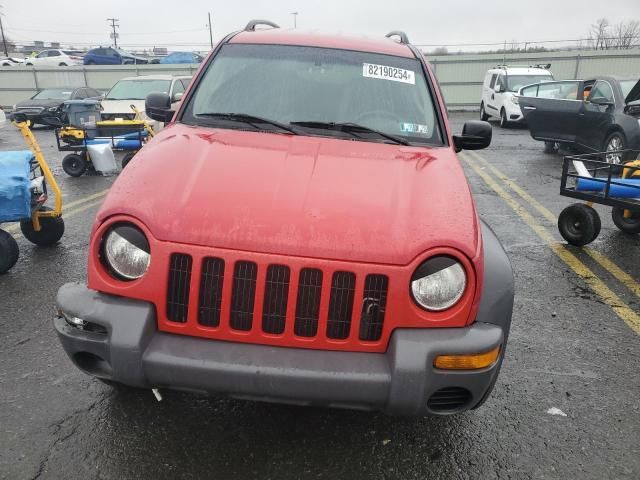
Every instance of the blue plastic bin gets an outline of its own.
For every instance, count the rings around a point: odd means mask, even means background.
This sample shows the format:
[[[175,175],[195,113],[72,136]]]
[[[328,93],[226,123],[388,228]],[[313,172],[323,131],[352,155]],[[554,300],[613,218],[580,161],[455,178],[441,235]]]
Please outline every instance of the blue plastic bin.
[[[23,220],[31,217],[31,206],[30,173],[31,162],[34,157],[32,151],[16,151],[0,152],[0,222],[6,222]]]

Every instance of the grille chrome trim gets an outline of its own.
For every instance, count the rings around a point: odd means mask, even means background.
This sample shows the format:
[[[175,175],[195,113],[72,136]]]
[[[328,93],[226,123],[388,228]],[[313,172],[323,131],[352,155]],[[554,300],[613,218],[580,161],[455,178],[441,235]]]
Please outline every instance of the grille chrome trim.
[[[189,298],[193,260],[190,255],[179,253],[175,253],[170,256],[169,277],[167,288],[166,313],[168,320],[176,322],[183,323],[187,321],[188,316]]]

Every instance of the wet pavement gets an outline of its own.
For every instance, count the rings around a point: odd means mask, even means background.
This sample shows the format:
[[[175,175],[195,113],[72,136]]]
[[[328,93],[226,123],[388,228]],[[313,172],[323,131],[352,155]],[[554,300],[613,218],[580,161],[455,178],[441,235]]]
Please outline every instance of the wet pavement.
[[[517,290],[512,331],[501,376],[491,397],[480,409],[453,417],[395,418],[379,414],[274,405],[164,391],[164,400],[158,403],[150,391],[117,391],[80,373],[64,355],[51,326],[55,293],[62,283],[85,279],[88,236],[101,195],[87,202],[82,199],[108,189],[114,177],[68,178],[59,167],[62,154],[56,151],[52,131],[38,130],[37,136],[60,181],[67,202],[72,202],[66,216],[66,233],[61,244],[51,249],[36,248],[20,237],[21,258],[15,268],[0,281],[0,479],[137,479],[255,478],[260,479],[339,478],[416,479],[535,478],[640,479],[640,338],[626,322],[581,279],[493,188],[497,184],[533,216],[535,222],[561,241],[554,224],[516,195],[489,165],[497,169],[556,216],[571,200],[558,196],[561,156],[543,154],[541,144],[532,140],[525,128],[503,130],[494,124],[494,139],[490,149],[461,156],[482,217],[495,229],[513,261]],[[602,218],[602,234],[590,247],[626,272],[627,285],[582,250],[569,249],[588,268],[634,313],[640,310],[637,286],[640,279],[639,238],[621,234],[612,223],[607,208],[596,207]],[[24,149],[19,132],[8,126],[0,132],[0,150]],[[473,114],[453,114],[454,132]],[[555,406],[567,416],[546,413]]]

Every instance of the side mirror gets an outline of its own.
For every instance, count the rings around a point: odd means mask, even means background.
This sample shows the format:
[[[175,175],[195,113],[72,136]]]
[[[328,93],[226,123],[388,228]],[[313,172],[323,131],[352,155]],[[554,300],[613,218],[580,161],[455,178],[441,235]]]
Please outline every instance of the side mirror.
[[[487,121],[471,120],[466,122],[463,127],[462,134],[453,136],[455,150],[458,152],[462,150],[478,150],[486,148],[490,145],[492,137],[492,127]]]
[[[594,98],[590,100],[592,104],[603,106],[610,106],[614,105],[614,103],[608,99],[604,97],[594,97]]]
[[[145,100],[145,110],[147,116],[154,120],[165,123],[170,122],[174,115],[175,111],[171,109],[171,99],[169,95],[165,93],[149,93]]]
[[[172,102],[176,102],[181,100],[183,96],[183,92],[178,92],[173,95]]]
[[[640,114],[640,100],[630,102],[624,106],[624,113],[627,114],[632,115],[636,115]]]

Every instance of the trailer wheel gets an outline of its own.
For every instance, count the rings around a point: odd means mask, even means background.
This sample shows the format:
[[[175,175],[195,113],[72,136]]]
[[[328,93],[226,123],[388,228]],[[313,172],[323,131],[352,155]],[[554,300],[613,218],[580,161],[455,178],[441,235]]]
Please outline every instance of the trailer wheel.
[[[125,154],[121,161],[121,164],[123,170],[127,165],[134,157],[137,152],[129,152]]]
[[[35,231],[31,219],[21,221],[20,225],[22,233],[27,240],[34,244],[41,246],[51,246],[57,243],[63,235],[65,230],[64,220],[60,217],[44,217],[40,219],[41,231]],[[51,211],[51,209],[47,207],[42,207],[42,210]]]
[[[87,162],[81,155],[73,154],[68,154],[63,158],[62,163],[63,170],[70,176],[75,177],[79,177],[84,174],[88,167]]]
[[[599,215],[592,207],[580,203],[576,203],[565,208],[561,213],[558,219],[558,228],[563,238],[570,244],[576,246],[583,246],[595,240],[600,232],[601,228],[601,223]]]
[[[626,219],[624,215],[625,209],[618,207],[614,207],[612,210],[612,219],[614,223],[619,229],[625,233],[632,234],[636,234],[640,233],[640,212],[636,211],[631,211],[631,215]]]
[[[3,274],[10,270],[17,262],[19,255],[19,248],[15,239],[7,232],[3,230],[0,230],[0,274]]]

